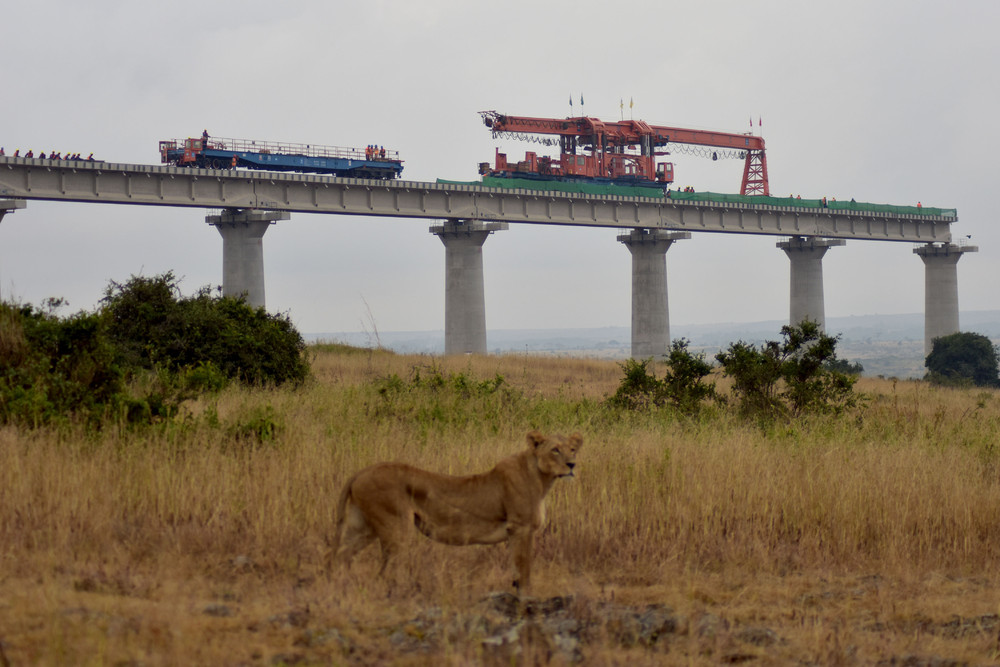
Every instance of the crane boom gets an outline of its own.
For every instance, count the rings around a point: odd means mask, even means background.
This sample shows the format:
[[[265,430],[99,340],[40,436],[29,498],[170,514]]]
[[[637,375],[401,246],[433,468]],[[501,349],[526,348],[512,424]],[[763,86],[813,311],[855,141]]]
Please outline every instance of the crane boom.
[[[529,152],[524,163],[517,163],[514,171],[566,177],[571,176],[609,179],[613,181],[625,179],[663,184],[673,181],[673,169],[670,163],[655,163],[654,157],[670,154],[664,150],[669,143],[694,145],[736,150],[746,155],[741,193],[769,195],[764,142],[763,138],[752,134],[742,134],[653,125],[640,120],[627,120],[608,122],[585,116],[560,119],[505,115],[495,111],[482,111],[481,115],[485,124],[496,136],[506,134],[527,138],[531,135],[557,135],[562,154],[560,161],[549,161]],[[495,173],[509,172],[506,156],[498,152]]]

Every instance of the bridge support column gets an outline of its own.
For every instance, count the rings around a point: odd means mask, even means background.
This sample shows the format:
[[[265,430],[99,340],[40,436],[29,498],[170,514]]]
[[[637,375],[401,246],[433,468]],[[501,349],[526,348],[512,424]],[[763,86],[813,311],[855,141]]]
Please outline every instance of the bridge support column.
[[[790,308],[789,325],[796,326],[807,319],[817,323],[822,331],[825,331],[825,313],[822,259],[829,247],[846,245],[843,239],[828,239],[794,236],[787,240],[777,243],[777,247],[783,250],[790,259]]]
[[[270,225],[280,220],[289,220],[290,214],[285,211],[266,211],[243,209],[225,209],[220,215],[206,215],[206,222],[218,230],[223,239],[223,295],[232,297],[245,296],[247,303],[254,308],[265,307],[265,291],[262,238]]]
[[[25,200],[21,199],[0,199],[0,222],[6,214],[13,212],[18,209],[23,209],[26,205]]]
[[[674,241],[691,238],[690,232],[670,232],[661,230],[633,229],[629,233],[618,235],[617,240],[625,245],[632,255],[631,320],[631,357],[638,359],[663,356],[669,352],[670,342],[666,263],[665,254]]]
[[[930,243],[913,250],[925,263],[925,339],[924,356],[931,353],[934,338],[959,332],[959,313],[957,263],[963,253],[979,251],[977,246],[960,246],[949,243],[936,244]]]
[[[508,229],[508,223],[488,223],[472,220],[446,220],[442,224],[431,226],[430,231],[441,239],[446,251],[445,322],[445,355],[470,353],[485,354],[487,350],[484,277],[482,247],[489,235],[494,232]]]

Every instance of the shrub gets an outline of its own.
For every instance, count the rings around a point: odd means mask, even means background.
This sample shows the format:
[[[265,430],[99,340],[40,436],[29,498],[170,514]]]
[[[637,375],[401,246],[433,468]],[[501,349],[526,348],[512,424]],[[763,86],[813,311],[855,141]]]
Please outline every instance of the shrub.
[[[860,376],[864,371],[864,366],[859,362],[852,362],[845,359],[835,359],[828,359],[823,365],[827,370],[834,371],[848,375]]]
[[[251,451],[274,445],[284,428],[281,419],[270,404],[254,408],[247,417],[232,424],[228,427],[229,441],[235,444],[239,451]]]
[[[54,314],[63,301],[49,300],[44,309],[0,302],[0,423],[13,422],[39,424],[77,414],[96,421],[111,413],[131,422],[148,422],[176,415],[180,402],[206,392],[216,392],[233,380],[255,385],[274,385],[303,382],[308,372],[304,342],[287,317],[269,315],[261,308],[253,309],[242,300],[212,295],[207,287],[187,299],[181,295],[172,272],[151,278],[134,277],[124,284],[110,283],[99,311],[60,318]]]
[[[987,337],[981,334],[966,332],[961,332],[933,339],[932,350],[926,359],[925,366],[929,369],[925,378],[936,384],[947,385],[973,384],[977,386],[994,387],[1000,386],[1000,377],[998,377],[998,358],[997,349]]]
[[[666,359],[667,368],[661,380],[648,368],[653,359],[642,360],[628,359],[621,366],[624,376],[615,394],[609,401],[612,405],[629,409],[669,405],[687,414],[693,414],[699,410],[704,400],[717,398],[714,384],[706,384],[703,379],[711,373],[712,367],[705,359],[703,354],[693,354],[688,351],[688,340],[678,339],[672,343],[671,349]]]
[[[741,341],[730,345],[728,351],[717,354],[716,358],[723,367],[723,372],[733,380],[732,390],[739,401],[740,410],[744,415],[768,418],[788,414],[799,414],[807,411],[838,412],[857,403],[852,390],[857,378],[830,368],[830,363],[837,359],[835,351],[838,338],[826,335],[815,322],[803,321],[799,326],[782,326],[783,342],[767,341],[759,348]]]
[[[175,373],[208,364],[214,369],[212,374],[254,385],[266,384],[301,383],[308,373],[304,341],[288,318],[280,315],[270,315],[262,308],[253,308],[242,299],[212,295],[209,288],[201,288],[193,297],[182,297],[172,272],[150,278],[133,276],[126,284],[110,283],[102,302],[110,333],[127,368],[152,370],[161,366]]]
[[[656,404],[663,384],[649,368],[652,358],[641,360],[630,358],[619,365],[624,374],[615,394],[608,400],[612,405],[628,409],[640,409]]]
[[[697,411],[704,400],[717,398],[714,384],[706,384],[703,380],[712,372],[712,364],[706,361],[703,353],[693,354],[688,351],[689,340],[684,339],[674,340],[666,360],[667,368],[663,379],[664,391],[667,401],[683,412],[692,413]]]
[[[116,353],[102,318],[96,314],[79,313],[64,319],[57,318],[53,311],[63,304],[60,300],[50,300],[45,311],[29,305],[0,304],[0,422],[45,423],[56,417],[77,413],[91,419],[100,418],[107,410],[115,408],[123,398],[124,384],[123,373],[117,362]]]

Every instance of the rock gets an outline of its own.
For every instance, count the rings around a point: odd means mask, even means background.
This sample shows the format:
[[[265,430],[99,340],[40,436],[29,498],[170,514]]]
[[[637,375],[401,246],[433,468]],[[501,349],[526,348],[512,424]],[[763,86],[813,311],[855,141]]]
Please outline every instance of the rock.
[[[658,639],[665,635],[677,632],[678,626],[677,619],[672,615],[674,610],[663,605],[650,605],[637,617],[640,627],[640,643],[647,646],[654,644]]]
[[[310,608],[307,606],[300,609],[294,609],[283,614],[278,614],[268,618],[268,622],[274,626],[289,628],[304,628],[308,623],[310,616]]]
[[[774,631],[767,628],[748,627],[740,630],[734,635],[737,640],[760,647],[767,647],[779,642],[781,640]]]
[[[946,637],[958,639],[977,636],[994,636],[1000,623],[1000,616],[993,614],[988,614],[977,617],[967,618],[955,615],[951,621],[941,624],[940,633]]]
[[[482,640],[483,649],[495,662],[502,663],[534,664],[538,662],[545,664],[551,659],[554,652],[554,645],[561,642],[553,642],[539,624],[532,620],[519,622],[500,634]],[[565,639],[560,643],[568,643]]]
[[[293,643],[292,645],[312,648],[322,646],[333,643],[339,644],[343,651],[349,653],[353,651],[353,643],[336,628],[329,628],[327,629],[306,629]]]
[[[203,614],[216,617],[229,617],[233,615],[233,611],[229,606],[222,604],[209,604],[203,610]]]
[[[695,623],[693,629],[696,635],[703,638],[714,638],[729,628],[729,623],[725,620],[713,614],[705,613]]]
[[[391,644],[400,651],[429,651],[443,644],[453,644],[471,636],[482,636],[481,645],[489,662],[527,664],[556,658],[573,663],[583,661],[586,641],[606,636],[625,647],[638,646],[652,648],[669,635],[677,633],[681,623],[668,606],[654,604],[641,608],[610,603],[580,603],[572,596],[521,599],[509,593],[498,592],[481,599],[474,612],[448,614],[436,607],[425,609],[414,618],[387,631]],[[715,633],[728,629],[727,622],[712,615],[704,615],[698,625],[700,634]],[[766,643],[766,631],[747,637]]]
[[[960,661],[932,656],[928,657],[909,655],[905,655],[900,657],[894,656],[891,658],[880,661],[876,663],[876,667],[966,667],[969,663],[964,661]]]
[[[568,609],[574,598],[571,596],[557,596],[552,598],[542,599],[529,598],[524,601],[524,613],[528,616],[549,616],[560,611]]]
[[[520,613],[520,600],[517,596],[507,592],[493,592],[481,600],[479,605],[484,607],[488,610],[499,614],[510,620],[516,619]]]

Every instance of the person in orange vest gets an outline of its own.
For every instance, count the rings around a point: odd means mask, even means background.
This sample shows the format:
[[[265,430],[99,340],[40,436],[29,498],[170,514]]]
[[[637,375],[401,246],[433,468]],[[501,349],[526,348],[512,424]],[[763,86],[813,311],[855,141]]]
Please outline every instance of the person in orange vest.
[[[919,201],[918,200],[917,208],[920,209],[922,208],[922,203]]]

